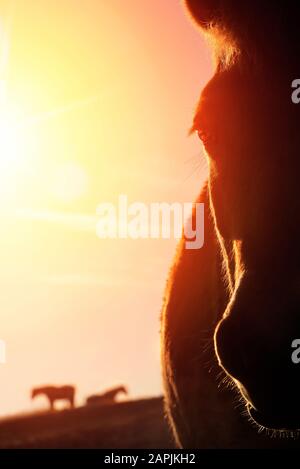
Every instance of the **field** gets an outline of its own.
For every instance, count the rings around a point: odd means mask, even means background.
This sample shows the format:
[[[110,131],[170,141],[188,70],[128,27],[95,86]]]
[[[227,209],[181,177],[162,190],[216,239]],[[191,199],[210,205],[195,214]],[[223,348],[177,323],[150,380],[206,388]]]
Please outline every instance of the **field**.
[[[70,410],[47,412],[11,417],[0,421],[0,448],[18,449],[23,448],[107,448],[111,449],[144,448],[173,448],[173,443],[163,413],[163,404],[161,398],[154,398],[118,403],[109,405],[85,406]]]

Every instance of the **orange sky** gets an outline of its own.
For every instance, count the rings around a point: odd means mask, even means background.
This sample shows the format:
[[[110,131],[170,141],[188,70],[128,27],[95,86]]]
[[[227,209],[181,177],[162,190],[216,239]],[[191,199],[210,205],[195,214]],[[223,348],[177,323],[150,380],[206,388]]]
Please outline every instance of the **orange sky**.
[[[0,274],[1,286],[0,305],[1,319],[0,338],[7,343],[7,364],[0,366],[1,394],[0,415],[44,406],[42,398],[32,405],[28,391],[33,385],[75,383],[78,387],[78,404],[86,395],[120,383],[128,385],[132,396],[151,395],[161,393],[159,358],[159,317],[165,280],[175,247],[175,240],[99,240],[88,222],[100,202],[116,202],[119,194],[127,194],[130,202],[193,202],[205,175],[205,165],[197,138],[187,138],[195,105],[201,89],[212,73],[209,50],[184,15],[180,1],[138,0],[1,0],[0,5],[0,209],[1,215]]]

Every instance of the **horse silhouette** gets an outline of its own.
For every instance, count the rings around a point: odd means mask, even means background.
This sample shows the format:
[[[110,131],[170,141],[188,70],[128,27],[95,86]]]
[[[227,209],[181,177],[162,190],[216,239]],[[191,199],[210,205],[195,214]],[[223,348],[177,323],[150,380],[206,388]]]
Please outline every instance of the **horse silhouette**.
[[[299,267],[300,263],[300,209],[299,185],[300,181],[300,108],[291,101],[291,85],[293,80],[300,77],[300,27],[291,0],[279,1],[275,4],[256,0],[236,2],[232,0],[186,0],[188,11],[201,29],[213,39],[216,67],[214,75],[202,92],[192,128],[202,140],[208,163],[208,179],[197,201],[205,204],[205,241],[202,250],[186,250],[184,238],[180,244],[167,286],[162,316],[162,358],[166,409],[178,446],[187,447],[254,447],[299,446],[299,441],[272,439],[267,435],[294,434],[300,427],[300,407],[299,402],[300,372],[291,359],[291,344],[300,329]]]
[[[128,394],[128,389],[124,386],[120,386],[115,388],[114,388],[107,391],[101,394],[92,395],[87,398],[86,401],[86,405],[110,404],[116,402],[116,399],[118,395],[122,393],[126,395]]]
[[[35,388],[32,391],[31,398],[33,399],[38,396],[43,395],[47,397],[49,401],[50,409],[54,411],[55,402],[59,400],[64,400],[69,402],[70,408],[74,408],[75,392],[75,387],[71,385],[64,386],[59,386],[61,387],[53,386],[46,386]]]

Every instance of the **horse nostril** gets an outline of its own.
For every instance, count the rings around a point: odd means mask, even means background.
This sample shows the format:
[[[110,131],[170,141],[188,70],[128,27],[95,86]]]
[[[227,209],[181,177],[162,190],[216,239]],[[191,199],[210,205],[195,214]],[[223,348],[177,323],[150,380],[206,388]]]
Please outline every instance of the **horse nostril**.
[[[240,334],[230,317],[227,317],[220,322],[215,332],[215,348],[220,364],[225,370],[229,374],[233,377],[239,380],[242,378],[245,368],[243,360],[243,352]]]

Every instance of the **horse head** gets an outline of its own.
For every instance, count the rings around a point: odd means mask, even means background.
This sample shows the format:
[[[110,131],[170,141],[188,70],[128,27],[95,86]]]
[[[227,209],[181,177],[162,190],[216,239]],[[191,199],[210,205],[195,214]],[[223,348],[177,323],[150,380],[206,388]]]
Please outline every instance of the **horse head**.
[[[38,389],[35,388],[31,390],[31,399],[34,399],[38,394]]]
[[[300,241],[300,199],[299,195],[300,173],[300,134],[299,129],[300,107],[293,103],[291,97],[291,84],[300,74],[300,28],[291,1],[278,1],[274,6],[257,0],[238,2],[231,0],[186,0],[186,4],[194,20],[214,40],[217,66],[214,75],[203,91],[196,113],[193,128],[202,140],[208,160],[210,205],[226,269],[225,281],[228,292],[228,305],[215,331],[215,350],[220,365],[232,379],[244,400],[250,415],[257,423],[265,427],[279,429],[300,429],[300,408],[299,404],[300,370],[291,360],[291,344],[300,332],[300,292],[299,287]]]

